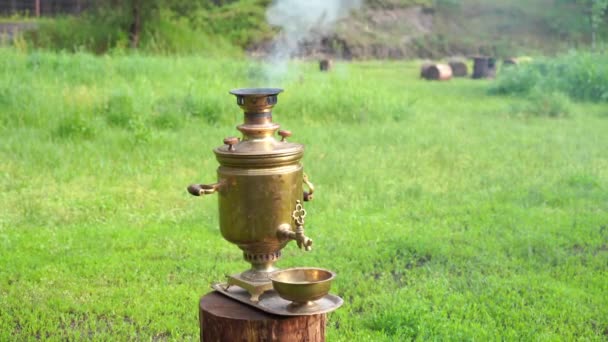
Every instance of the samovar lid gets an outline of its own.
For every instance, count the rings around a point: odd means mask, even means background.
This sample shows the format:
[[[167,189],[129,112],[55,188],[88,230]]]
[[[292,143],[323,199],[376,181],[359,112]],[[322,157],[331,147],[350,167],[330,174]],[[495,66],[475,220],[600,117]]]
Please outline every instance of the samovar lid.
[[[274,165],[290,162],[301,159],[304,149],[304,145],[286,141],[291,135],[291,131],[279,130],[280,126],[272,121],[272,109],[277,102],[277,95],[284,90],[277,88],[244,88],[231,90],[230,93],[237,97],[237,104],[244,110],[244,123],[236,127],[243,135],[242,139],[231,137],[224,139],[224,145],[214,149],[218,161],[223,165],[237,166]],[[281,139],[277,141],[276,136],[277,131]]]

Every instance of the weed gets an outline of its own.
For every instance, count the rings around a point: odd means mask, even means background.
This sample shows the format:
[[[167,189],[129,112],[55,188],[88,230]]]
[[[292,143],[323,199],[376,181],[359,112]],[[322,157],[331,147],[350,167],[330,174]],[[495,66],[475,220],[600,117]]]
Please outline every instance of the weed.
[[[153,133],[152,129],[147,123],[145,119],[141,116],[135,116],[130,118],[128,123],[128,127],[130,131],[131,136],[135,144],[140,144],[144,143],[149,142],[152,137]]]
[[[94,137],[95,133],[95,129],[89,118],[82,114],[76,113],[77,114],[68,115],[64,116],[59,122],[53,132],[53,136],[58,138],[65,139],[90,139]]]
[[[135,116],[134,110],[133,99],[130,95],[123,93],[113,93],[103,105],[101,111],[109,125],[118,127],[127,128]]]

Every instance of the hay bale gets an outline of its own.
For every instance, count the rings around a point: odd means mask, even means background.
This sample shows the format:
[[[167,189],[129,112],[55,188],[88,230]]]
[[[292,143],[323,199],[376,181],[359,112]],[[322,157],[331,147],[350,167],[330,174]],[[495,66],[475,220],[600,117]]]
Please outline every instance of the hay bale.
[[[434,65],[434,63],[429,61],[425,61],[421,66],[420,71],[420,78],[425,78],[426,80],[426,73],[427,73],[429,68]]]
[[[465,62],[461,60],[450,60],[448,63],[452,70],[452,73],[454,77],[466,77],[468,73],[468,68]]]
[[[517,58],[505,58],[503,61],[503,66],[519,65],[519,62]]]
[[[320,71],[325,72],[327,72],[331,70],[332,69],[333,63],[331,59],[323,59],[319,61],[319,65]]]
[[[520,64],[529,63],[533,61],[533,59],[532,57],[524,56],[520,56],[522,57],[517,57],[518,64]]]
[[[503,66],[518,65],[528,63],[532,61],[532,58],[523,56],[525,57],[515,57],[507,58],[503,60]]]
[[[436,80],[445,81],[451,79],[452,75],[452,70],[450,66],[446,64],[433,64],[426,69],[424,78],[428,80]]]

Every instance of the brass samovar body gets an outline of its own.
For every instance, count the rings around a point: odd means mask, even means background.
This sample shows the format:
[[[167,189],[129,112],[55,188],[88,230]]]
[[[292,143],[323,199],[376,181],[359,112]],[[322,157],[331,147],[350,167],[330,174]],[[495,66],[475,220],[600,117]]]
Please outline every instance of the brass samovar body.
[[[187,190],[194,195],[199,195],[217,193],[219,202],[220,230],[223,237],[228,241],[237,245],[243,252],[245,260],[251,264],[251,268],[241,273],[229,276],[227,285],[237,285],[244,288],[250,292],[252,301],[257,301],[260,294],[273,288],[268,275],[277,270],[274,265],[281,255],[281,251],[290,240],[295,240],[300,248],[311,250],[312,240],[304,236],[304,218],[306,213],[301,202],[311,200],[314,189],[303,172],[301,161],[304,151],[303,145],[286,141],[291,135],[290,131],[279,130],[280,126],[272,121],[272,108],[277,102],[277,95],[283,90],[279,89],[256,89],[238,89],[230,92],[237,97],[237,103],[244,111],[244,123],[236,127],[242,134],[242,139],[231,137],[224,139],[224,145],[213,149],[220,166],[217,171],[217,183],[207,185],[201,184],[190,185]],[[303,192],[303,184],[307,184],[308,190]],[[281,139],[275,139],[277,130]]]

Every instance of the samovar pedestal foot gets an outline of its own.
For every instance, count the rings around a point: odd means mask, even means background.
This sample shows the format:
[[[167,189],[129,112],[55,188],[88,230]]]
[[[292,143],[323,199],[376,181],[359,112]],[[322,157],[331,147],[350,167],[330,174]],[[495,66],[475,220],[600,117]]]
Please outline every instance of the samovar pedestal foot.
[[[234,285],[238,286],[248,291],[251,296],[250,300],[255,303],[259,302],[259,297],[265,292],[273,289],[272,283],[270,280],[262,282],[253,282],[243,278],[241,274],[227,275],[227,285],[226,289]]]

